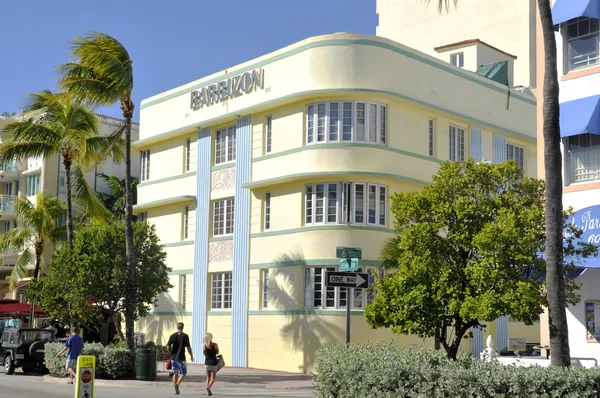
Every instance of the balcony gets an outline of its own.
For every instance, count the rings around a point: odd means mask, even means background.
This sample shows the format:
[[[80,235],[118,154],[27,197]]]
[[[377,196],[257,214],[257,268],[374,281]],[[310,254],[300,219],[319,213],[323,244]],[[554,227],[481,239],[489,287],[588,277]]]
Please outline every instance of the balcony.
[[[569,168],[569,180],[571,184],[594,181],[600,180],[600,146],[596,146],[594,147],[569,151],[567,155],[567,164]]]
[[[4,218],[10,217],[15,215],[15,202],[18,198],[16,196],[8,195],[0,195],[0,212]]]

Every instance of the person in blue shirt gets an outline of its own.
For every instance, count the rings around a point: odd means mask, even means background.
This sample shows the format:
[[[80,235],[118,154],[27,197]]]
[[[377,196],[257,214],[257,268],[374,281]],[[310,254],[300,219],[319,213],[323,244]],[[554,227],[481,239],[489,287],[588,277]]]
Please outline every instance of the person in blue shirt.
[[[64,352],[68,350],[67,354],[66,365],[66,369],[69,373],[69,380],[68,384],[73,384],[73,379],[76,375],[75,371],[77,367],[77,359],[81,354],[83,350],[84,346],[83,339],[79,335],[79,330],[76,326],[71,329],[71,335],[67,340],[64,348],[56,355],[60,357]]]

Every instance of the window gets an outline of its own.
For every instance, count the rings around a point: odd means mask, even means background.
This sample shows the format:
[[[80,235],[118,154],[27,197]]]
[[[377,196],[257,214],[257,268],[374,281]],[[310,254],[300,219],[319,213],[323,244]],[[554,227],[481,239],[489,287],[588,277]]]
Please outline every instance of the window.
[[[219,164],[228,162],[236,160],[236,126],[232,126],[216,131],[215,150],[215,164]]]
[[[181,309],[184,310],[186,309],[187,283],[187,275],[181,275],[180,277],[181,297],[181,301],[180,299],[181,305]]]
[[[306,186],[305,203],[305,225],[322,224],[337,224],[348,223],[355,224],[386,225],[387,201],[387,191],[385,186],[375,184],[343,182],[339,183],[325,183],[311,184]]]
[[[269,277],[269,270],[263,270],[262,273],[262,308],[268,308],[268,297]]]
[[[149,179],[150,159],[150,150],[144,150],[146,151],[141,151],[141,181],[145,181]]]
[[[449,160],[454,161],[464,161],[465,145],[465,132],[462,128],[450,125],[449,128]]]
[[[566,48],[568,63],[568,70],[575,70],[599,64],[599,49],[600,37],[599,20],[591,18],[576,18],[566,23],[567,32],[566,30],[567,44]]]
[[[265,194],[264,211],[264,229],[266,230],[270,229],[270,206],[271,196],[270,192],[266,192]]]
[[[596,341],[595,314],[595,302],[585,302],[585,311],[586,329],[587,333],[586,338],[589,341]]]
[[[435,131],[435,123],[434,119],[429,119],[428,124],[428,152],[429,156],[434,156]]]
[[[574,183],[600,180],[600,136],[588,133],[580,135],[568,137],[567,142],[568,149],[566,159],[566,165],[568,169],[568,178],[570,183]]]
[[[66,214],[61,214],[58,216],[57,223],[57,227],[65,226],[66,224]]]
[[[266,120],[265,147],[265,152],[270,154],[271,150],[272,130],[272,116],[268,116]]]
[[[142,212],[137,215],[137,221],[140,222],[146,222],[148,219],[148,213],[146,212]]]
[[[326,271],[336,271],[338,267],[307,267],[305,271],[304,296],[304,308],[329,308],[333,309],[340,308],[346,308],[348,296],[346,288],[325,287]],[[350,291],[352,299],[352,308],[362,309],[374,299],[374,293],[368,293],[362,289],[353,289]],[[371,276],[371,271],[378,269],[369,266],[366,271],[369,275],[368,283],[370,288],[375,282],[375,277]],[[380,277],[383,276],[382,271],[377,271]],[[358,272],[363,272],[363,268],[359,268]]]
[[[455,66],[460,67],[462,68],[464,65],[464,53],[454,53],[456,54],[452,54],[450,58],[451,60],[451,64]]]
[[[185,172],[190,171],[191,161],[191,140],[189,137],[186,141],[185,152]]]
[[[307,105],[307,124],[306,139],[308,144],[331,142],[360,142],[386,144],[386,106],[378,103],[358,102],[326,102]]]
[[[230,272],[228,273],[217,273],[211,275],[211,309],[231,309],[232,293],[232,273]]]
[[[59,195],[66,195],[66,175],[64,171],[60,171],[59,176],[59,184],[58,191]]]
[[[184,239],[188,239],[189,231],[189,206],[185,206],[184,210],[183,219],[183,235]]]
[[[4,234],[8,232],[11,228],[11,221],[4,221],[3,224],[3,228],[2,233]]]
[[[511,159],[515,161],[523,171],[524,167],[524,148],[516,145],[515,144],[507,143],[506,147],[507,149],[507,160]]]
[[[234,198],[215,201],[214,204],[213,235],[215,236],[229,234],[233,234],[234,218]]]
[[[27,185],[27,196],[33,196],[37,194],[40,190],[40,174],[34,174],[32,175],[28,175],[26,179]]]

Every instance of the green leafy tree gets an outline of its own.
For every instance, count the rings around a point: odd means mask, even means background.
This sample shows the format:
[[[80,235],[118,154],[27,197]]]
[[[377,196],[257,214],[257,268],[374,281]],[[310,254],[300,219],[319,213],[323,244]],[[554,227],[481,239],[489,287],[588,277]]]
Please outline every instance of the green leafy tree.
[[[565,286],[565,272],[563,259],[566,254],[562,242],[562,228],[563,206],[562,190],[563,186],[562,175],[562,155],[560,147],[559,100],[559,90],[557,64],[557,50],[554,27],[551,10],[551,2],[547,0],[537,0],[543,40],[544,58],[543,97],[544,166],[546,186],[546,203],[548,210],[545,216],[546,240],[547,280],[547,293],[550,345],[552,352],[551,361],[553,365],[562,366],[570,366],[570,353],[566,312],[567,300],[567,290]],[[437,0],[440,13],[444,9],[448,10],[452,2],[456,8],[459,0]]]
[[[16,114],[14,111],[11,113],[4,111],[4,113],[3,111],[1,115],[0,113],[0,116],[7,117],[7,118],[10,117],[17,115]]]
[[[126,302],[126,327],[127,345],[129,349],[134,349],[134,317],[133,290],[136,266],[135,250],[133,248],[133,196],[131,188],[131,132],[134,107],[132,96],[132,92],[134,84],[132,62],[126,49],[119,41],[108,35],[98,32],[92,32],[84,37],[76,38],[73,42],[72,56],[75,61],[63,65],[58,68],[61,75],[61,86],[71,93],[78,99],[90,105],[111,105],[119,101],[125,120],[125,159],[126,163],[125,184],[125,224],[127,275],[125,302]]]
[[[38,304],[54,318],[74,321],[98,333],[104,345],[109,344],[111,337],[109,333],[111,323],[120,331],[118,321],[125,310],[123,292],[125,291],[126,261],[124,224],[116,222],[94,225],[77,232],[72,251],[65,247],[59,248],[53,257],[48,275],[32,284],[30,288],[31,292],[40,298]],[[170,269],[165,265],[166,256],[153,227],[146,223],[134,223],[134,245],[138,262],[134,287],[134,320],[147,315],[159,294],[166,292],[171,288],[168,277]]]
[[[15,201],[15,211],[17,216],[18,226],[0,236],[0,250],[13,250],[20,253],[10,275],[9,288],[13,289],[16,282],[28,275],[28,266],[34,262],[35,266],[32,279],[36,280],[40,275],[43,259],[44,244],[48,241],[56,244],[66,239],[66,227],[58,225],[58,219],[65,214],[66,209],[63,201],[48,194],[39,192],[36,196],[36,202],[32,203],[26,198],[20,198]],[[32,324],[34,313],[34,299],[31,300],[30,325]]]
[[[88,217],[102,217],[105,211],[95,196],[89,193],[91,190],[85,179],[82,171],[91,168],[109,156],[119,159],[123,157],[123,148],[122,131],[118,129],[110,136],[99,136],[97,118],[90,110],[74,100],[68,93],[53,93],[49,91],[29,95],[29,102],[26,109],[26,118],[3,126],[6,133],[0,146],[0,154],[3,161],[30,157],[59,155],[65,168],[67,209],[67,242],[71,248],[74,234],[72,203],[73,195],[72,177],[76,178],[77,198],[83,201]]]
[[[444,162],[433,179],[421,192],[396,192],[391,198],[391,210],[395,217],[395,230],[399,234],[384,246],[383,253],[384,265],[392,269],[390,275],[377,280],[375,287],[378,295],[366,309],[365,317],[371,327],[391,327],[395,333],[413,334],[423,338],[435,338],[447,352],[449,358],[455,359],[462,338],[470,336],[470,328],[483,326],[501,316],[509,315],[516,320],[531,324],[538,319],[547,303],[546,295],[545,262],[540,254],[544,249],[545,238],[544,221],[544,183],[540,180],[522,177],[522,172],[513,160],[497,165],[470,161],[462,162]],[[582,234],[572,225],[565,225],[568,214],[564,214],[562,225],[569,229],[565,243],[572,260],[596,254],[596,246],[574,242]],[[576,303],[579,299],[576,291],[578,287],[573,280],[566,280],[569,303]]]
[[[99,173],[98,177],[105,181],[110,189],[110,193],[98,192],[96,194],[103,204],[105,208],[109,210],[118,221],[125,222],[125,199],[126,195],[125,190],[125,179],[121,180],[115,176],[109,176],[103,173]],[[133,177],[131,186],[133,197],[133,203],[137,202],[137,189],[138,179]]]

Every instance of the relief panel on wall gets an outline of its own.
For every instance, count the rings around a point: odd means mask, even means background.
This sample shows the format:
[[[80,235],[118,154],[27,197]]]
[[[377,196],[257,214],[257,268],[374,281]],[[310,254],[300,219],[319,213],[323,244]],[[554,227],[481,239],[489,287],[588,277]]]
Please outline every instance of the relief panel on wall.
[[[211,191],[233,189],[235,185],[235,167],[230,167],[228,168],[219,170],[211,172]]]
[[[223,241],[209,242],[209,262],[219,262],[232,261],[233,255],[233,240],[221,240]]]

